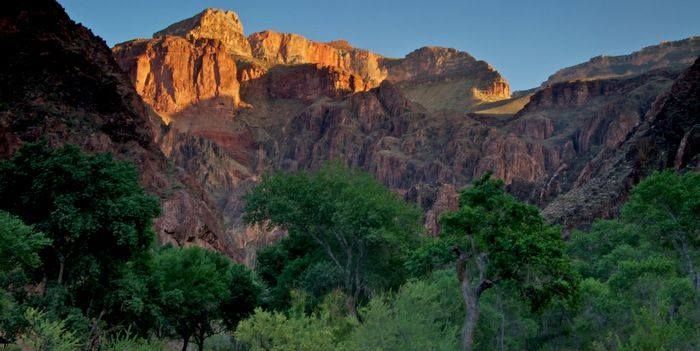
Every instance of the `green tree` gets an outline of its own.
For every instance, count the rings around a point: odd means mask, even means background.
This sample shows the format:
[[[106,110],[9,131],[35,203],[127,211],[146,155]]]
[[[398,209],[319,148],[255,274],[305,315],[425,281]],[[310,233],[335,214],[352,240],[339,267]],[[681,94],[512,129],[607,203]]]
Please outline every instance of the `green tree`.
[[[459,340],[459,331],[460,317],[463,313],[463,308],[459,298],[459,289],[454,279],[454,271],[438,271],[421,280],[410,280],[394,294],[386,294],[373,297],[362,310],[363,322],[352,331],[344,345],[347,350],[382,350],[387,351],[420,350],[449,351],[457,349]]]
[[[415,243],[421,228],[419,223],[420,215],[416,208],[407,204],[368,174],[331,163],[314,173],[299,172],[295,174],[281,173],[264,177],[261,183],[246,196],[246,222],[253,224],[260,224],[287,229],[291,238],[308,237],[313,251],[322,253],[325,259],[340,275],[341,287],[347,296],[347,306],[352,315],[357,315],[357,303],[361,297],[377,289],[399,286],[405,276],[403,261],[409,248]],[[320,274],[323,267],[316,267],[316,272]]]
[[[697,218],[698,209],[698,175],[691,173],[680,175],[666,171],[650,176],[633,189],[629,200],[623,207],[620,220],[603,220],[595,222],[587,232],[574,232],[569,244],[569,252],[573,260],[573,265],[583,278],[581,285],[581,313],[572,317],[572,332],[569,341],[571,347],[581,349],[666,350],[690,350],[700,348],[700,305],[694,272],[698,257],[697,235],[700,225]]]
[[[253,311],[256,305],[258,291],[250,271],[240,265],[232,264],[229,259],[218,253],[197,247],[181,248],[173,248],[167,247],[159,252],[154,259],[153,279],[160,294],[159,308],[163,318],[164,327],[170,329],[183,340],[184,351],[192,338],[202,351],[206,338],[221,331],[226,326],[233,329],[239,321]]]
[[[254,314],[248,319],[241,322],[235,333],[236,338],[249,346],[251,351],[284,351],[288,350],[311,351],[323,351],[337,349],[333,341],[333,331],[320,320],[313,317],[300,316],[291,318],[279,312],[268,312],[257,308]]]
[[[27,344],[31,350],[42,351],[73,351],[79,349],[81,345],[79,338],[67,329],[63,321],[52,321],[45,313],[29,307],[24,315],[29,325],[23,339]]]
[[[675,250],[681,259],[684,269],[690,278],[696,291],[700,291],[700,273],[696,268],[700,257],[698,253],[700,245],[700,173],[692,172],[679,176],[670,171],[656,172],[647,178],[633,189],[629,199],[622,211],[622,221],[629,223],[635,223],[642,234],[646,236],[646,240],[657,242],[667,248]]]
[[[324,252],[319,249],[312,239],[306,236],[293,235],[285,237],[278,242],[263,249],[257,254],[256,271],[261,280],[265,283],[268,289],[268,296],[263,306],[282,311],[290,307],[292,290],[302,290],[309,294],[308,308],[312,308],[320,302],[324,296],[343,284],[342,275],[334,264],[327,260]]]
[[[87,155],[72,145],[55,148],[50,147],[44,142],[24,144],[11,160],[0,162],[0,208],[15,215],[45,234],[51,239],[52,244],[41,252],[43,276],[47,282],[47,292],[43,297],[64,296],[64,300],[43,302],[47,306],[75,307],[92,320],[94,328],[109,315],[117,306],[107,306],[108,296],[114,292],[113,282],[119,277],[126,262],[147,254],[155,238],[152,228],[152,219],[160,212],[157,199],[146,194],[138,183],[138,173],[131,164],[114,160],[110,154]]]
[[[26,291],[25,287],[30,281],[30,275],[41,263],[39,251],[46,247],[50,242],[43,234],[36,231],[30,226],[25,225],[21,220],[3,211],[0,211],[0,336],[3,342],[10,342],[14,340],[24,321],[22,303],[25,299]]]
[[[524,300],[528,301],[532,309],[537,310],[542,308],[553,298],[567,299],[576,293],[577,280],[570,266],[558,228],[547,225],[536,207],[524,204],[505,192],[503,182],[492,178],[487,174],[460,193],[459,206],[457,211],[444,214],[441,219],[444,236],[461,240],[463,244],[454,246],[454,251],[457,256],[456,269],[463,301],[466,306],[464,324],[462,330],[462,350],[472,350],[474,345],[474,335],[480,315],[479,299],[486,290],[503,283],[511,284]]]

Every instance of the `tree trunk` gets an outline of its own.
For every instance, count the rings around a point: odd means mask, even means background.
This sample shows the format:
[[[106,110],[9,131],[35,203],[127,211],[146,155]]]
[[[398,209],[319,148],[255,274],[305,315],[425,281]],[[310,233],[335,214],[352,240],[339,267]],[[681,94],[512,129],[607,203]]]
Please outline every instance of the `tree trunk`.
[[[62,284],[63,280],[64,271],[65,263],[65,258],[61,255],[59,253],[59,271],[57,279],[57,283],[60,285]]]
[[[357,302],[354,296],[354,294],[348,294],[346,302],[346,306],[350,315],[358,319],[359,321],[359,317],[357,311]]]
[[[465,319],[462,330],[462,351],[472,351],[474,342],[474,334],[480,313],[478,297],[476,293],[469,283],[469,279],[464,279],[461,283],[461,290],[466,309],[465,310]]]
[[[479,300],[482,293],[486,290],[495,285],[494,281],[486,278],[486,254],[480,254],[477,256],[464,252],[456,246],[452,248],[458,257],[456,267],[457,276],[460,283],[462,298],[465,304],[465,319],[462,330],[462,351],[472,351],[474,343],[474,334],[480,315]],[[478,270],[478,277],[471,277],[469,270],[465,263],[472,258]],[[473,287],[473,281],[479,282]]]
[[[187,351],[188,346],[190,337],[189,335],[183,338],[183,344],[182,351]]]
[[[204,349],[204,339],[202,339],[197,342],[198,351],[203,351]]]

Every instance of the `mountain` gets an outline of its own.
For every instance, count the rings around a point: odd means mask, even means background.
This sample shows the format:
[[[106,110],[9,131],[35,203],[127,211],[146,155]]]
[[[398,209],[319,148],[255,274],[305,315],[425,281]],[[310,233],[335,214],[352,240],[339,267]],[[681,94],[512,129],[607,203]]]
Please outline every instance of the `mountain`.
[[[193,244],[231,253],[231,246],[225,242],[220,215],[197,181],[172,165],[154,141],[161,127],[161,122],[157,115],[152,114],[135,91],[129,79],[118,66],[105,42],[84,27],[73,22],[55,1],[28,0],[3,4],[0,14],[0,46],[3,50],[0,63],[0,158],[10,157],[22,143],[44,139],[53,145],[72,143],[89,152],[110,152],[120,159],[133,162],[140,170],[142,186],[162,199],[162,215],[154,222],[159,240],[182,245]]]
[[[614,214],[630,186],[621,187],[612,199],[592,196],[584,203],[576,193],[590,181],[592,167],[610,167],[615,162],[610,154],[631,142],[641,126],[650,123],[658,98],[670,90],[696,50],[695,38],[643,50],[632,59],[612,58],[604,69],[585,64],[562,70],[555,77],[578,77],[574,79],[553,78],[543,87],[511,97],[508,83],[487,63],[455,49],[423,47],[399,59],[387,58],[341,41],[319,43],[294,34],[265,31],[249,35],[245,44],[242,24],[235,12],[210,9],[154,34],[153,39],[141,39],[116,45],[113,49],[117,61],[131,77],[137,91],[170,126],[158,141],[167,157],[197,179],[212,197],[224,215],[228,236],[234,239],[245,262],[254,259],[254,251],[279,235],[242,225],[242,196],[266,171],[313,169],[330,159],[339,159],[349,165],[373,172],[382,182],[426,210],[426,228],[437,234],[439,213],[456,207],[457,190],[488,171],[505,180],[510,193],[544,208],[550,219],[569,228],[587,224],[596,217]],[[619,61],[631,67],[621,71]],[[669,152],[677,144],[668,143]],[[619,74],[602,73],[606,69]]]
[[[35,0],[7,5],[0,19],[0,43],[6,54],[0,55],[0,156],[9,157],[22,142],[46,138],[53,144],[74,143],[91,152],[110,151],[118,157],[135,163],[142,173],[142,185],[163,200],[163,214],[155,223],[161,241],[182,245],[197,244],[219,250],[240,261],[252,263],[256,250],[284,234],[242,224],[243,196],[267,171],[315,169],[331,158],[371,172],[386,185],[425,210],[427,231],[437,234],[439,213],[457,207],[457,191],[488,171],[504,180],[511,194],[541,207],[548,219],[569,228],[584,226],[597,217],[614,215],[632,185],[654,170],[671,167],[681,170],[698,168],[698,65],[688,61],[696,42],[694,38],[643,50],[644,62],[615,75],[579,68],[560,81],[555,79],[539,88],[512,96],[507,82],[491,65],[455,48],[422,47],[402,58],[387,58],[341,41],[321,43],[294,34],[265,31],[245,36],[241,19],[234,12],[210,9],[155,33],[153,38],[128,41],[110,49],[87,29],[72,22],[55,2]]]

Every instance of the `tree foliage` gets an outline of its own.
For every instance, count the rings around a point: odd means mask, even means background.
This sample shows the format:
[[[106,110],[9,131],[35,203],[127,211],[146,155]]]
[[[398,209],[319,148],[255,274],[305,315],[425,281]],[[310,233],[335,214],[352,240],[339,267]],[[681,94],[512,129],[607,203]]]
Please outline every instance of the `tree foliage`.
[[[0,208],[11,213],[45,234],[51,241],[51,245],[41,252],[42,274],[48,282],[48,287],[63,290],[67,299],[59,304],[79,307],[82,312],[98,319],[110,310],[110,306],[106,306],[104,297],[113,292],[113,282],[119,277],[121,268],[127,261],[138,258],[147,252],[154,240],[152,220],[159,212],[159,205],[155,198],[146,194],[138,183],[138,173],[131,164],[114,160],[110,154],[89,155],[70,145],[52,149],[44,142],[25,144],[9,161],[0,162]]]
[[[160,294],[158,305],[163,318],[164,327],[171,330],[183,340],[183,351],[192,337],[201,351],[206,338],[222,331],[224,326],[233,329],[241,319],[251,313],[256,305],[258,292],[250,272],[244,267],[232,263],[221,254],[196,247],[188,248],[165,248],[154,258],[153,278]]]
[[[558,228],[547,225],[536,207],[522,203],[506,192],[502,181],[492,179],[488,173],[460,193],[459,206],[457,211],[444,214],[441,219],[443,231],[442,235],[455,237],[464,243],[453,247],[457,256],[457,275],[461,283],[462,297],[467,307],[463,332],[463,350],[473,349],[473,336],[479,317],[479,299],[484,291],[504,282],[512,284],[524,300],[529,302],[533,310],[541,310],[550,301],[555,298],[568,299],[576,294],[576,277],[565,254],[565,247]]]
[[[294,174],[279,173],[266,177],[246,198],[246,222],[264,224],[270,227],[277,226],[288,230],[292,241],[304,243],[309,249],[303,256],[313,256],[320,252],[324,258],[340,275],[341,287],[348,296],[348,307],[354,312],[358,299],[374,291],[397,286],[405,278],[403,260],[409,248],[413,246],[417,239],[420,215],[416,208],[407,204],[368,174],[350,169],[332,162],[314,173],[299,172]],[[314,267],[316,273],[332,274],[327,265]],[[293,257],[288,257],[294,263],[305,264]],[[281,251],[280,256],[291,256]]]
[[[28,296],[25,288],[31,281],[30,277],[35,269],[40,266],[41,262],[39,255],[40,250],[44,249],[51,242],[41,233],[37,232],[30,226],[25,225],[21,220],[3,211],[0,211],[0,329],[2,337],[8,341],[12,341],[25,323],[23,310],[21,306]]]

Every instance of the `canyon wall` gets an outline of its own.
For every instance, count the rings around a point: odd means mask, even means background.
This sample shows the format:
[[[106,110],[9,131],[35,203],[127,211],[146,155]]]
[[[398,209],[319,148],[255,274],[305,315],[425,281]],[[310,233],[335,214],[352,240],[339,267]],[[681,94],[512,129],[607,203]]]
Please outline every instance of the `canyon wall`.
[[[625,145],[650,118],[655,100],[672,87],[681,70],[690,65],[684,56],[669,61],[668,49],[646,50],[644,65],[637,65],[634,72],[605,77],[577,68],[572,71],[590,73],[590,79],[554,81],[528,94],[522,108],[515,114],[492,115],[470,113],[477,108],[510,101],[510,91],[507,81],[487,63],[455,49],[432,47],[421,48],[400,59],[386,58],[340,41],[325,43],[315,42],[298,35],[266,31],[247,36],[251,51],[226,49],[227,37],[218,38],[215,30],[205,30],[198,18],[226,13],[208,10],[176,28],[189,28],[197,22],[197,31],[208,35],[191,35],[188,30],[167,30],[155,34],[153,39],[120,44],[113,49],[117,62],[127,71],[140,94],[170,125],[158,141],[167,156],[196,179],[211,196],[223,214],[227,245],[236,247],[235,259],[252,263],[255,250],[282,235],[244,226],[242,222],[243,195],[258,181],[261,175],[269,171],[315,169],[331,158],[371,172],[382,182],[426,211],[425,226],[432,235],[439,231],[438,217],[443,211],[456,208],[457,190],[489,171],[506,182],[509,191],[520,198],[547,209],[548,218],[569,228],[584,225],[595,217],[614,214],[628,187],[618,191],[615,200],[595,198],[585,206],[598,209],[576,217],[578,197],[571,195],[587,183],[595,163],[607,164],[609,155]],[[170,101],[175,86],[194,87],[200,81],[171,79],[180,75],[172,67],[182,67],[192,78],[192,66],[165,64],[178,56],[188,63],[199,45],[217,49],[199,49],[215,58],[228,53],[233,61],[224,66],[208,59],[209,68],[198,68],[236,80],[238,97],[228,109],[216,109],[205,101],[189,98],[189,107],[176,111],[163,108],[152,88],[141,89],[141,76],[154,86],[162,86],[163,101]],[[674,51],[693,52],[694,40],[671,44]],[[181,42],[185,50],[139,48],[160,48],[165,41]],[[243,33],[239,22],[231,31]],[[226,18],[209,22],[226,23]],[[218,88],[207,91],[234,91]],[[170,75],[157,74],[166,70]]]
[[[139,39],[116,45],[111,51],[87,29],[72,22],[55,2],[33,0],[13,5],[0,19],[0,43],[8,54],[2,56],[0,91],[0,156],[8,157],[24,142],[44,138],[54,145],[73,143],[90,152],[108,151],[138,165],[145,188],[162,199],[163,213],[155,223],[160,241],[183,245],[199,245],[224,252],[238,261],[253,263],[257,249],[278,239],[284,232],[246,226],[242,221],[243,197],[267,171],[315,169],[331,158],[373,173],[381,182],[424,209],[427,233],[439,233],[439,214],[457,206],[457,191],[488,171],[505,181],[511,194],[542,207],[547,218],[568,228],[585,225],[596,217],[614,215],[630,187],[656,168],[698,169],[698,62],[688,70],[688,55],[669,54],[673,52],[692,53],[696,44],[693,38],[646,50],[631,70],[611,76],[579,68],[568,71],[586,75],[586,79],[556,79],[521,98],[527,99],[517,113],[493,114],[472,112],[481,107],[510,102],[509,84],[487,63],[455,49],[424,47],[396,60],[339,42],[319,43],[296,35],[267,31],[245,36],[240,19],[234,12],[210,9],[156,33],[152,39]]]

